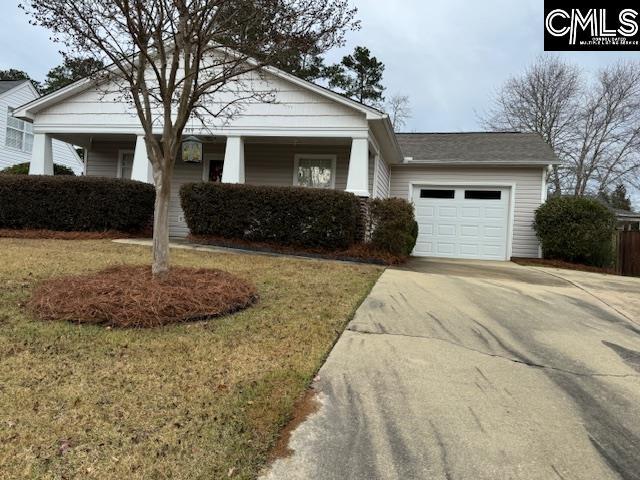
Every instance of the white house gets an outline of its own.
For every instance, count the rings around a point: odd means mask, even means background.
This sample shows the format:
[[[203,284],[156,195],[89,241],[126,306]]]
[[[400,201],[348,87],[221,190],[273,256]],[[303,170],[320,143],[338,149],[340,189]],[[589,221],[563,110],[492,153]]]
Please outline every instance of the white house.
[[[38,93],[30,81],[25,80],[17,81],[0,81],[0,170],[13,165],[31,161],[34,134],[33,136],[32,124],[15,117],[14,112],[16,108],[40,97]],[[82,161],[72,145],[57,140],[52,143],[54,163],[66,166],[72,169],[76,175],[82,174],[84,170]]]
[[[550,148],[536,135],[512,133],[438,134],[395,134],[386,114],[278,70],[268,68],[262,77],[246,80],[264,83],[263,87],[275,94],[275,102],[250,101],[230,122],[221,125],[193,123],[187,134],[197,136],[204,144],[204,157],[202,163],[186,163],[177,158],[173,182],[170,224],[172,236],[185,236],[188,232],[178,198],[180,186],[188,182],[219,182],[340,189],[365,197],[382,198],[393,196],[407,199],[415,203],[420,232],[415,255],[478,259],[506,260],[512,257],[539,257],[540,251],[532,226],[534,211],[546,198],[546,177],[549,165],[558,162]],[[151,171],[141,127],[134,111],[116,95],[105,93],[112,89],[84,80],[22,106],[14,114],[34,125],[33,173],[49,172],[52,160],[52,140],[66,141],[87,148],[86,175],[129,178],[151,183]]]

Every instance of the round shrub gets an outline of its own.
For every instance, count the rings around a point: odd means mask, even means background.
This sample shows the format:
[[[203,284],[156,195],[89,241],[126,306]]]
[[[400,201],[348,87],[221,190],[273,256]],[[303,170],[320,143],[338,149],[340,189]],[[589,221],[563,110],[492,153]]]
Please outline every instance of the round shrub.
[[[610,266],[613,262],[614,252],[613,238],[616,226],[616,219],[614,214],[605,206],[596,200],[583,197],[555,197],[550,199],[536,211],[534,226],[537,236],[541,243],[544,256],[546,258],[602,267]]]
[[[165,277],[153,278],[150,266],[117,266],[95,273],[46,280],[36,288],[28,306],[41,320],[56,320],[128,328],[150,328],[176,323],[207,319],[233,313],[250,306],[257,301],[258,295],[255,286],[227,272],[216,270],[173,267]]]
[[[396,198],[371,200],[369,207],[369,213],[372,231],[371,242],[375,248],[396,255],[409,256],[415,247],[418,235],[418,225],[415,219],[414,209],[413,205],[405,200]]]
[[[29,175],[30,162],[16,164],[0,171],[0,174],[17,175]],[[54,175],[69,176],[75,176],[74,171],[70,168],[66,166],[58,164],[54,164]]]
[[[0,175],[0,228],[17,230],[28,229],[36,229],[72,232],[102,232],[112,230],[124,232],[138,232],[144,229],[153,217],[155,194],[155,188],[151,185],[135,181],[95,177],[2,175]]]
[[[211,236],[290,246],[313,248],[317,247],[335,250],[346,248],[361,240],[358,227],[362,222],[362,214],[358,198],[353,194],[339,191],[291,187],[276,187],[203,183],[184,185],[181,190],[181,201],[186,221],[192,234],[199,236]]]

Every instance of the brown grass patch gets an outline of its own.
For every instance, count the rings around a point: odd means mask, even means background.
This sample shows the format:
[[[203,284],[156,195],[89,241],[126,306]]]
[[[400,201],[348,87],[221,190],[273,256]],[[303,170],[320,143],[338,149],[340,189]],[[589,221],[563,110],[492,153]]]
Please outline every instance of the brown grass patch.
[[[252,251],[293,255],[313,258],[368,263],[379,265],[399,265],[405,263],[409,257],[395,255],[376,249],[370,245],[362,243],[354,245],[346,249],[336,251],[327,249],[287,246],[270,243],[249,241],[238,239],[228,239],[223,237],[190,235],[189,240],[194,243],[229,248],[234,248]]]
[[[257,301],[257,290],[253,285],[229,273],[211,269],[173,268],[168,275],[156,279],[152,276],[150,266],[117,266],[92,274],[51,279],[43,282],[35,290],[28,306],[42,320],[60,320],[80,323],[101,324],[113,327],[132,328],[151,328],[176,323],[207,319],[233,313],[248,307]]]
[[[30,229],[24,230],[4,229],[0,229],[0,238],[36,239],[72,240],[96,240],[107,239],[130,238],[149,237],[149,233],[145,231],[135,234],[116,231],[111,230],[102,232],[70,232],[47,230],[34,230]]]
[[[560,260],[544,259],[520,258],[512,258],[511,260],[515,263],[524,266],[534,266],[582,271],[594,273],[598,273],[616,275],[614,268],[607,268],[578,264]]]

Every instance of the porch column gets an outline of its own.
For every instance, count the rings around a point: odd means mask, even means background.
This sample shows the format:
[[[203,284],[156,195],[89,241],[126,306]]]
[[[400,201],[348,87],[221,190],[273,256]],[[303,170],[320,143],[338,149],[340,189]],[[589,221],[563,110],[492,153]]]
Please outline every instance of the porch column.
[[[364,138],[353,138],[349,166],[346,191],[354,194],[360,197],[370,197],[369,186],[369,146],[368,139]]]
[[[223,171],[222,178],[222,183],[237,184],[245,184],[245,166],[244,139],[241,137],[227,137]]]
[[[53,160],[52,139],[50,135],[46,134],[35,134],[33,141],[32,156],[29,169],[29,175],[54,175],[53,164]]]
[[[146,183],[154,184],[153,173],[153,168],[148,156],[147,149],[144,136],[137,136],[132,169],[131,179],[134,180]]]

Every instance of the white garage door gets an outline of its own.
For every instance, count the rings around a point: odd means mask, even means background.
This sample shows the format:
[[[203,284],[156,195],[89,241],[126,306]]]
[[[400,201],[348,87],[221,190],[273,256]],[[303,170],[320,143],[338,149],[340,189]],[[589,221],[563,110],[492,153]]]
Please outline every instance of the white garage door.
[[[414,255],[419,256],[474,259],[499,260],[507,260],[510,202],[510,188],[470,187],[447,187],[419,186],[414,188],[413,199],[416,209],[416,218],[419,224],[419,235]]]

